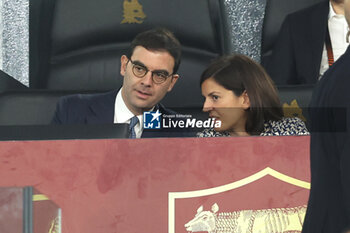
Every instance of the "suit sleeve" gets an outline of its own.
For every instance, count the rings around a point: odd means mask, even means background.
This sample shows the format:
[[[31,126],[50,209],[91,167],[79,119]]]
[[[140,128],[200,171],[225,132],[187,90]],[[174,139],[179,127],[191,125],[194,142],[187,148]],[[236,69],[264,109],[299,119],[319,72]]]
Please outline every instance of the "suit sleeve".
[[[291,28],[291,19],[288,15],[283,23],[275,44],[273,51],[272,50],[271,60],[267,62],[266,66],[266,70],[274,81],[276,85],[296,84],[296,77],[297,73],[296,72],[295,55],[293,47],[293,34]]]
[[[55,109],[54,115],[51,121],[51,124],[59,125],[60,124],[64,124],[68,122],[67,115],[69,111],[68,108],[68,99],[65,97],[61,97],[63,98],[60,98],[56,106],[56,111]]]
[[[350,133],[348,132],[347,131],[345,141],[343,148],[341,149],[339,161],[340,171],[341,184],[343,192],[344,204],[345,209],[346,213],[346,220],[348,225],[350,226],[350,168],[349,170],[350,162]],[[350,121],[350,119],[347,119],[348,124]],[[347,118],[350,118],[350,116],[347,116]]]

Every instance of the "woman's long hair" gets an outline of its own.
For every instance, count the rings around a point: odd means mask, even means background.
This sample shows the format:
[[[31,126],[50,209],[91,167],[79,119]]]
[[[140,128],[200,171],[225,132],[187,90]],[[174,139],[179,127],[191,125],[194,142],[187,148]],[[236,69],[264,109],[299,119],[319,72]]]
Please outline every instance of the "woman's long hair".
[[[229,56],[224,56],[219,58],[209,65],[209,67],[201,74],[200,85],[207,79],[212,78],[219,84],[229,90],[232,90],[237,97],[241,96],[244,91],[247,92],[250,102],[250,107],[247,111],[246,132],[252,135],[258,135],[264,130],[264,122],[270,120],[279,120],[283,117],[283,113],[277,91],[272,80],[260,65],[248,57],[243,55],[231,55]]]

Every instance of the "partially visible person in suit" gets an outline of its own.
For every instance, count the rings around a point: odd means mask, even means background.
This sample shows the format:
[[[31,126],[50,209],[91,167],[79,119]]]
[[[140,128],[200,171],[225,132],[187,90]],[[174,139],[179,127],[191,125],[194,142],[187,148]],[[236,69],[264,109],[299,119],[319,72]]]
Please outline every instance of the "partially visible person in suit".
[[[108,93],[87,95],[73,95],[62,98],[58,103],[54,117],[52,121],[53,124],[93,124],[130,123],[130,137],[134,138],[147,137],[154,137],[165,136],[155,132],[145,133],[143,127],[143,111],[153,111],[169,115],[175,113],[166,108],[159,103],[167,93],[171,91],[179,77],[177,71],[179,67],[181,54],[181,46],[177,38],[168,30],[164,28],[158,28],[139,33],[132,42],[129,54],[121,56],[121,67],[120,72],[123,77],[123,84],[120,90],[116,90]]]
[[[321,78],[323,74],[345,51],[350,42],[347,39],[348,26],[345,19],[344,12],[344,0],[326,0],[307,8],[288,15],[284,21],[272,53],[271,59],[264,64],[271,78],[275,81],[276,85],[299,84],[314,84]]]
[[[210,117],[222,122],[220,127],[206,129],[196,135],[200,137],[242,136],[257,135],[263,136],[278,135],[307,135],[308,131],[303,121],[298,118],[284,118],[283,113],[278,94],[273,82],[262,67],[251,59],[243,55],[233,55],[222,57],[212,63],[203,73],[200,80],[202,95],[206,98],[203,107],[203,111],[208,112]]]
[[[310,105],[311,147],[310,145],[311,181],[311,188],[309,198],[308,206],[303,227],[303,233],[338,233],[349,229],[350,223],[350,115],[350,94],[349,90],[350,82],[350,46],[346,51],[330,69],[325,72],[324,76],[317,85],[314,91]],[[344,1],[346,19],[350,26],[350,0]]]

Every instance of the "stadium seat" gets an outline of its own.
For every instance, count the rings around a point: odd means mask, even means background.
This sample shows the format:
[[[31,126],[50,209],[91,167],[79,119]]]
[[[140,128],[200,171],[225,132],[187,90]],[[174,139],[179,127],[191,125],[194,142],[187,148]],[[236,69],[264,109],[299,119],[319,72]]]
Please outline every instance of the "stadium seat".
[[[11,90],[24,90],[29,88],[27,87],[20,82],[15,79],[9,75],[4,72],[0,70],[0,93],[5,92]]]
[[[278,89],[279,95],[283,109],[285,117],[298,117],[304,121],[304,122],[308,123],[308,114],[309,110],[308,109],[311,99],[314,85],[288,85],[286,86],[279,86]]]
[[[212,59],[224,53],[226,44],[222,27],[219,1],[215,0],[125,0],[58,0],[54,1],[42,1],[41,5],[32,9],[32,20],[30,26],[30,36],[33,40],[30,49],[31,56],[30,69],[30,84],[32,88],[58,90],[108,90],[118,88],[122,85],[122,79],[119,74],[120,56],[125,53],[132,39],[140,32],[158,26],[164,26],[173,31],[183,45],[183,55],[179,71],[181,77],[174,89],[163,102],[169,107],[186,106],[197,106],[202,104],[198,80],[201,73]]]
[[[8,91],[0,94],[0,126],[21,125],[45,125],[50,123],[54,113],[58,99],[62,96],[67,95],[75,93],[71,91],[33,90],[28,89],[24,91]]]

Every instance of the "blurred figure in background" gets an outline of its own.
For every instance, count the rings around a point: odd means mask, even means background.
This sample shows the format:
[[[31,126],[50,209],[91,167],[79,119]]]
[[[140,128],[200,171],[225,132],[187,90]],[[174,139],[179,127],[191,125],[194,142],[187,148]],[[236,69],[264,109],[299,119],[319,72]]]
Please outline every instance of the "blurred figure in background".
[[[303,227],[303,233],[336,233],[344,231],[350,224],[350,116],[350,47],[346,51],[331,68],[327,71],[314,90],[312,99],[310,105],[311,145],[310,150],[311,156],[310,160],[311,164],[311,187],[307,211]],[[346,21],[350,24],[350,0],[344,0]]]
[[[296,84],[314,84],[321,78],[323,74],[345,51],[350,42],[347,39],[348,26],[344,14],[344,0],[328,0],[291,14],[287,16],[282,26],[277,40],[273,50],[271,60],[267,62],[266,67],[267,71],[277,85]]]

